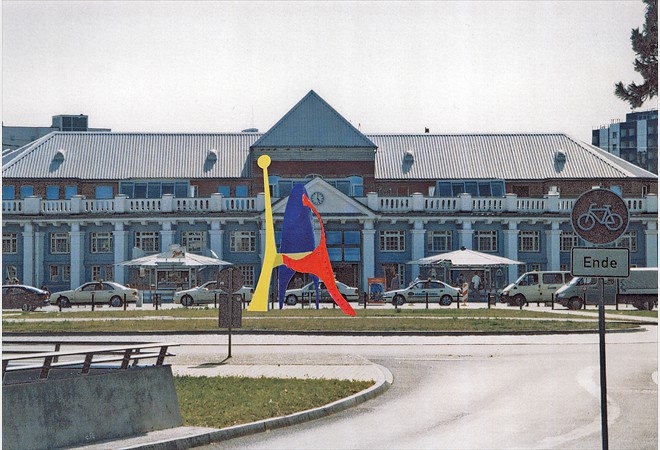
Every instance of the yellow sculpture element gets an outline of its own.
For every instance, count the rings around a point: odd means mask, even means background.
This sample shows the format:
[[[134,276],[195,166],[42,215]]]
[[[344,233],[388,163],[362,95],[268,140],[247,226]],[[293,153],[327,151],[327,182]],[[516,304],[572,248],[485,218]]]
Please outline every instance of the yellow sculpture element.
[[[257,162],[263,172],[265,200],[265,246],[261,271],[260,276],[251,301],[247,309],[249,311],[268,311],[268,296],[273,268],[283,264],[282,254],[277,253],[274,230],[274,226],[269,185],[268,167],[270,166],[271,160],[268,155],[261,155]],[[302,253],[286,254],[291,258],[296,259],[300,259],[312,252],[304,252]]]

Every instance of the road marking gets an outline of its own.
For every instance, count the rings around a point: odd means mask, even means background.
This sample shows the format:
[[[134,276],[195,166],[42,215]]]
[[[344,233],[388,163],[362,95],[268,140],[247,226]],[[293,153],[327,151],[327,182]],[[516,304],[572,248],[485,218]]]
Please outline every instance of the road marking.
[[[536,448],[552,448],[562,446],[568,442],[586,437],[601,432],[601,426],[600,407],[594,420],[586,425],[582,426],[562,435],[547,438],[537,444]],[[579,385],[587,391],[587,393],[600,400],[600,385],[599,366],[590,366],[581,370],[577,375],[577,381]],[[609,395],[608,397],[608,425],[610,426],[617,420],[620,415],[620,408]]]

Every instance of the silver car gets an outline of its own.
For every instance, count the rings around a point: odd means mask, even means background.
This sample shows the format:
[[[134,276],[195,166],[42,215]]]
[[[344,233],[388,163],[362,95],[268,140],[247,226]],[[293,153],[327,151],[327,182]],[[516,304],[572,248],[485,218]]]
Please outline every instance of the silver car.
[[[186,306],[193,306],[197,304],[209,304],[214,302],[221,295],[226,295],[227,292],[217,287],[217,281],[210,281],[200,286],[185,290],[179,291],[174,293],[173,298],[174,303]],[[248,286],[243,286],[233,294],[243,295],[246,302],[251,301],[253,295],[254,289]]]
[[[121,307],[124,303],[124,299],[128,303],[136,303],[138,299],[138,290],[110,281],[95,281],[86,283],[73,290],[63,291],[53,293],[50,297],[50,305],[58,305],[63,308],[69,307],[73,304],[92,304],[92,301],[97,304],[108,304],[114,307]]]
[[[402,305],[407,302],[410,303],[425,302],[428,295],[428,301],[438,303],[443,306],[450,306],[459,293],[459,289],[453,287],[443,282],[435,280],[422,280],[413,283],[409,286],[403,289],[388,291],[383,294],[383,297],[386,302],[391,301],[393,304]]]
[[[313,282],[311,282],[301,288],[286,290],[285,295],[286,304],[292,306],[305,299],[311,299],[312,302],[315,302],[316,296]],[[340,293],[347,301],[359,301],[359,291],[357,288],[348,286],[342,282],[335,281],[335,282]],[[319,282],[319,291],[320,301],[325,302],[333,302],[328,290],[323,282]]]

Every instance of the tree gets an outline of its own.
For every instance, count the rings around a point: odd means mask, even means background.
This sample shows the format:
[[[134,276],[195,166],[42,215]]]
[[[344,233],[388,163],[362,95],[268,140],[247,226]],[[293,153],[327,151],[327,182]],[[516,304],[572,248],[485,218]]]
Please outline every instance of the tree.
[[[633,109],[641,107],[645,101],[658,95],[658,37],[657,30],[658,4],[657,0],[643,0],[646,5],[645,22],[642,33],[638,28],[633,29],[631,33],[631,39],[632,47],[637,56],[634,62],[634,70],[642,75],[645,83],[638,85],[634,81],[625,87],[621,81],[615,85],[615,95],[621,99],[629,103]]]

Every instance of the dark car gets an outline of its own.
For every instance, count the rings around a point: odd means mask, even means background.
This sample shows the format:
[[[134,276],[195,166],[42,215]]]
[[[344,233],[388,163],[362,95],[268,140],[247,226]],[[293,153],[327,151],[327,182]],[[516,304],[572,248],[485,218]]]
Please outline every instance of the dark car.
[[[37,307],[48,306],[49,292],[30,286],[24,285],[2,285],[2,309],[16,309],[20,308],[24,311],[34,311]]]

